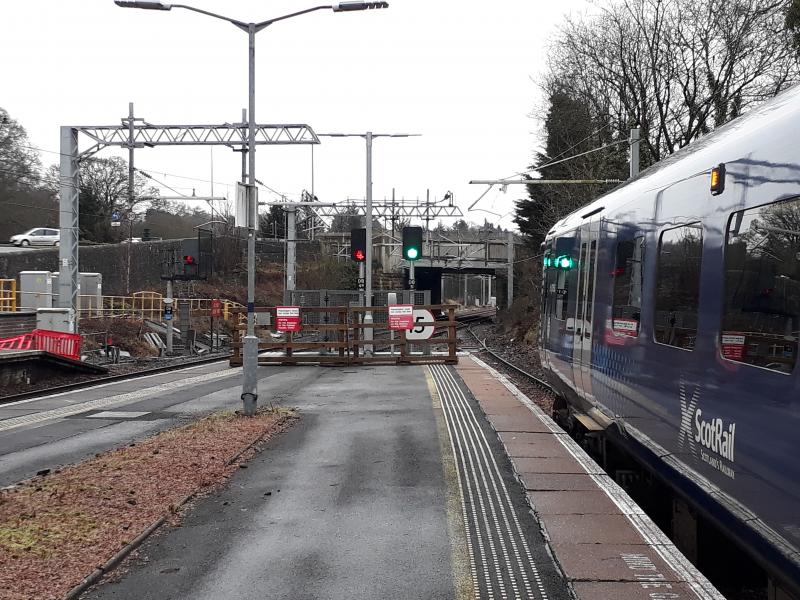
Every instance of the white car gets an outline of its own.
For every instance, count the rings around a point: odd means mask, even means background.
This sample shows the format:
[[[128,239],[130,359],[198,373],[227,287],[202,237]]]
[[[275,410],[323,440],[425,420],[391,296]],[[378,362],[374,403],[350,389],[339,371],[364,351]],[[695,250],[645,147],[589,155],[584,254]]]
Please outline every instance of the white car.
[[[34,245],[45,246],[59,246],[60,240],[60,233],[58,229],[50,228],[34,228],[22,234],[15,235],[10,238],[10,242],[16,246],[20,246],[25,247]]]

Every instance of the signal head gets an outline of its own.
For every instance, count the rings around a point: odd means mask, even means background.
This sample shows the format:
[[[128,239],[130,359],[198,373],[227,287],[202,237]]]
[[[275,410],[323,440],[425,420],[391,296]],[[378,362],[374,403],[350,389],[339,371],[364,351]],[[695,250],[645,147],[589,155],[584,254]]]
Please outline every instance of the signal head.
[[[415,226],[404,227],[402,231],[402,255],[404,259],[412,262],[418,260],[422,255],[422,238],[423,232],[422,227]]]
[[[351,229],[351,239],[350,243],[351,255],[351,259],[356,262],[366,262],[366,251],[367,247],[366,240],[366,229],[364,228]]]

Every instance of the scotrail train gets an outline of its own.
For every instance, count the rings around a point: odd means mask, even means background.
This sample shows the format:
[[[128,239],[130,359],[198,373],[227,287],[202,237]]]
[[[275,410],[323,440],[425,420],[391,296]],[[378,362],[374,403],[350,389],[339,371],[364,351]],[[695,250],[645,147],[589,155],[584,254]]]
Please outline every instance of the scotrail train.
[[[651,467],[697,510],[745,547],[779,585],[800,597],[800,366],[797,359],[800,330],[800,87],[795,87],[662,161],[633,180],[564,218],[548,233],[544,246],[541,358],[549,378],[566,400],[560,412],[590,429],[601,429]]]

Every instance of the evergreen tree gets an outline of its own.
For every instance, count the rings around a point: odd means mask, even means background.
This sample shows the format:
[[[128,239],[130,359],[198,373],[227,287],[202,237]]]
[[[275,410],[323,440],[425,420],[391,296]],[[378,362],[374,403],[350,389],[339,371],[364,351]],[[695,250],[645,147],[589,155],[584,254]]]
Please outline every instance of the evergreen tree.
[[[42,187],[39,172],[41,166],[37,152],[31,147],[25,128],[9,115],[7,111],[0,107],[0,199],[9,196],[22,189],[29,189]]]
[[[585,102],[573,97],[557,81],[550,84],[549,107],[544,123],[546,139],[543,151],[535,154],[531,169],[538,172],[543,179],[606,179],[625,178],[627,169],[627,147],[623,144],[563,162],[559,161],[609,144],[619,139],[621,132],[614,131],[607,118],[595,116]],[[517,200],[515,221],[523,234],[528,236],[535,248],[543,241],[548,230],[562,217],[608,190],[608,186],[576,184],[532,184],[527,186],[528,198]]]
[[[791,32],[792,38],[792,43],[797,53],[800,54],[800,0],[791,0],[787,8],[785,22],[787,29]]]
[[[271,205],[268,212],[260,217],[260,224],[261,236],[267,238],[275,238],[282,239],[286,238],[286,225],[287,227],[286,214],[284,208],[278,205]]]

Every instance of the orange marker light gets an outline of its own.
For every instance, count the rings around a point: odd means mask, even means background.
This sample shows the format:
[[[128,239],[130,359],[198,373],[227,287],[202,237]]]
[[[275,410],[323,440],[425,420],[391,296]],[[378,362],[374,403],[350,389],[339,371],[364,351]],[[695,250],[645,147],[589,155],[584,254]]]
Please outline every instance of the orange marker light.
[[[720,163],[718,166],[711,169],[711,184],[710,186],[711,194],[715,196],[720,194],[724,191],[726,170],[724,163]]]

